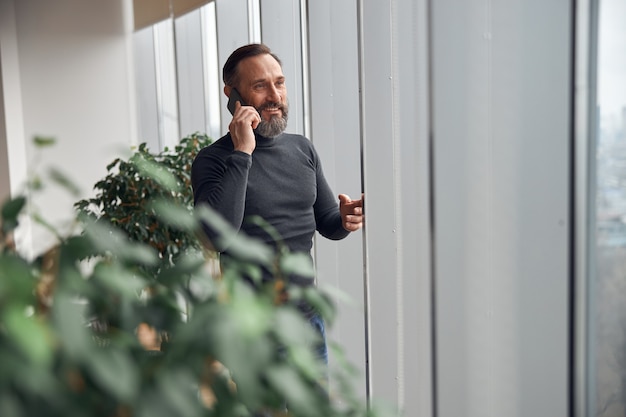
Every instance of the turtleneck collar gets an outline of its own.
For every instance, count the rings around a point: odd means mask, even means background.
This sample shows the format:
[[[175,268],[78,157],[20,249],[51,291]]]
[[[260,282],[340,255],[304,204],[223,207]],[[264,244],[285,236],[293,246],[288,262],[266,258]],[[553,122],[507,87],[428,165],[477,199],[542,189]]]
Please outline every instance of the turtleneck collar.
[[[284,133],[282,133],[279,135],[275,137],[270,138],[262,136],[256,133],[255,134],[256,142],[256,146],[259,147],[271,147],[275,145],[278,140],[282,137]]]

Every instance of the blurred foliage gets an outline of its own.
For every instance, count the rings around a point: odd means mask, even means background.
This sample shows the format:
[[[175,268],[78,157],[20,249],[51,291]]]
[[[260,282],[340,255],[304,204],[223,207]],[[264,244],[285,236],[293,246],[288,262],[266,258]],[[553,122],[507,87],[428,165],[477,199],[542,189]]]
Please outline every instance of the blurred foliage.
[[[157,250],[160,258],[168,262],[178,256],[187,248],[198,248],[200,243],[195,236],[190,236],[176,228],[163,224],[158,217],[156,208],[152,206],[155,201],[166,201],[178,207],[184,207],[189,210],[179,220],[190,219],[193,208],[193,198],[190,175],[192,163],[199,150],[213,142],[207,135],[195,133],[182,139],[173,151],[167,148],[158,154],[151,153],[144,142],[128,160],[117,158],[107,166],[108,176],[95,184],[96,197],[79,201],[75,204],[79,210],[100,222],[110,223],[126,233],[130,240],[148,244]]]
[[[191,210],[188,178],[190,155],[163,154],[152,156],[143,146],[126,162],[118,159],[108,167],[119,169],[95,186],[102,192],[94,199],[77,203],[82,234],[60,237],[59,244],[32,261],[23,257],[16,249],[12,237],[29,202],[22,196],[4,202],[0,214],[0,417],[44,416],[135,417],[182,416],[236,417],[251,416],[344,417],[374,416],[351,386],[355,369],[346,361],[331,373],[337,389],[329,393],[325,384],[328,369],[315,358],[316,334],[292,305],[279,302],[285,290],[292,300],[305,299],[331,320],[334,309],[328,297],[315,288],[299,289],[270,284],[255,291],[241,279],[241,272],[276,264],[284,274],[305,268],[302,258],[282,250],[279,254],[231,230],[229,226],[207,208]],[[201,245],[203,221],[240,249],[237,261],[217,272],[214,255]],[[201,142],[189,138],[175,152],[195,151]],[[98,215],[87,206],[96,205],[101,211]],[[341,359],[341,348],[335,345],[335,354]]]

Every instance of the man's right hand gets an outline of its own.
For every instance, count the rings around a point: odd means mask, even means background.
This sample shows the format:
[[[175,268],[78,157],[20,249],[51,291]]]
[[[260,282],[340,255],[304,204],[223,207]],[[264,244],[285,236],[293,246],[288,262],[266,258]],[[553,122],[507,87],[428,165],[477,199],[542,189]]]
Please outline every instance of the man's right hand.
[[[230,131],[235,150],[247,153],[248,154],[252,154],[256,146],[254,131],[261,121],[260,116],[255,108],[251,106],[241,106],[241,104],[238,100],[235,105],[235,112],[229,126],[229,131]]]

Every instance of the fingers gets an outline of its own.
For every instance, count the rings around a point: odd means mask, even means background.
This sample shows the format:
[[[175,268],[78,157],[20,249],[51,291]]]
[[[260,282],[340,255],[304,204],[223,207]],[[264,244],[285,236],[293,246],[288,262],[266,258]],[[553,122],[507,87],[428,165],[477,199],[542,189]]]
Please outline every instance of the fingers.
[[[240,101],[236,101],[235,106],[235,112],[233,116],[232,122],[237,123],[243,122],[243,123],[251,125],[253,123],[258,124],[261,120],[260,116],[258,112],[254,107],[250,106],[242,106]]]
[[[341,204],[349,205],[357,207],[362,207],[363,205],[363,195],[360,200],[352,200],[348,195],[344,194],[339,194],[340,205]]]
[[[363,227],[363,216],[351,216],[353,217],[348,216],[343,222],[343,228],[351,232],[357,231]]]
[[[256,144],[254,134],[254,130],[260,122],[260,116],[254,107],[241,105],[240,101],[235,102],[235,111],[232,119],[229,125],[229,129],[233,141],[234,149],[240,151],[250,154],[254,151]]]
[[[352,200],[347,194],[339,194],[340,207],[340,211],[342,219],[342,224],[345,229],[352,232],[361,229],[363,226],[364,217],[363,212],[363,197],[359,200]]]

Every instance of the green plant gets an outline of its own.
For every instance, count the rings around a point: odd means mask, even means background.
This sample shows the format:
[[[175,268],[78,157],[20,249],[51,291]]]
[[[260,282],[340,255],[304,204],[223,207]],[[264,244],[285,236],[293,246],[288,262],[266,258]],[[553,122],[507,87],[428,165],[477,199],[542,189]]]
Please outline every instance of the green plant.
[[[202,245],[194,245],[170,254],[164,263],[163,254],[148,242],[129,239],[127,230],[118,223],[95,219],[93,215],[82,213],[77,220],[84,232],[74,236],[59,236],[59,244],[33,261],[24,258],[14,248],[10,238],[28,201],[22,196],[2,205],[0,225],[0,416],[93,416],[97,417],[178,416],[244,417],[252,410],[267,410],[272,416],[325,417],[354,417],[370,415],[361,400],[355,395],[349,382],[350,368],[343,368],[333,375],[341,387],[328,398],[319,383],[325,369],[315,360],[311,347],[317,339],[298,313],[290,305],[276,303],[276,290],[272,285],[253,292],[240,277],[240,271],[277,264],[284,273],[305,268],[296,255],[274,251],[233,231],[208,209],[190,211],[188,205],[172,197],[173,191],[147,205],[138,205],[137,219],[153,219],[186,242],[195,242],[202,233],[201,222],[208,223],[232,244],[238,259],[216,277],[209,266],[211,258]],[[325,296],[314,289],[286,288],[291,298],[306,298],[327,314],[333,310]],[[137,332],[145,326],[163,331],[170,339],[144,341]],[[150,176],[156,166],[143,169],[139,172],[166,189],[173,182],[166,176]],[[289,411],[282,410],[286,401]]]
[[[173,151],[168,149],[156,154],[151,153],[144,142],[127,161],[117,158],[107,166],[108,175],[95,184],[96,196],[89,199],[83,199],[76,203],[76,208],[100,222],[111,223],[125,232],[130,240],[146,243],[157,250],[161,258],[167,261],[178,256],[183,250],[200,247],[200,243],[196,237],[187,235],[174,227],[167,226],[158,219],[154,209],[151,205],[155,200],[167,200],[180,207],[187,207],[190,213],[193,209],[193,197],[190,178],[191,164],[199,151],[213,141],[205,134],[195,133],[182,139]]]

